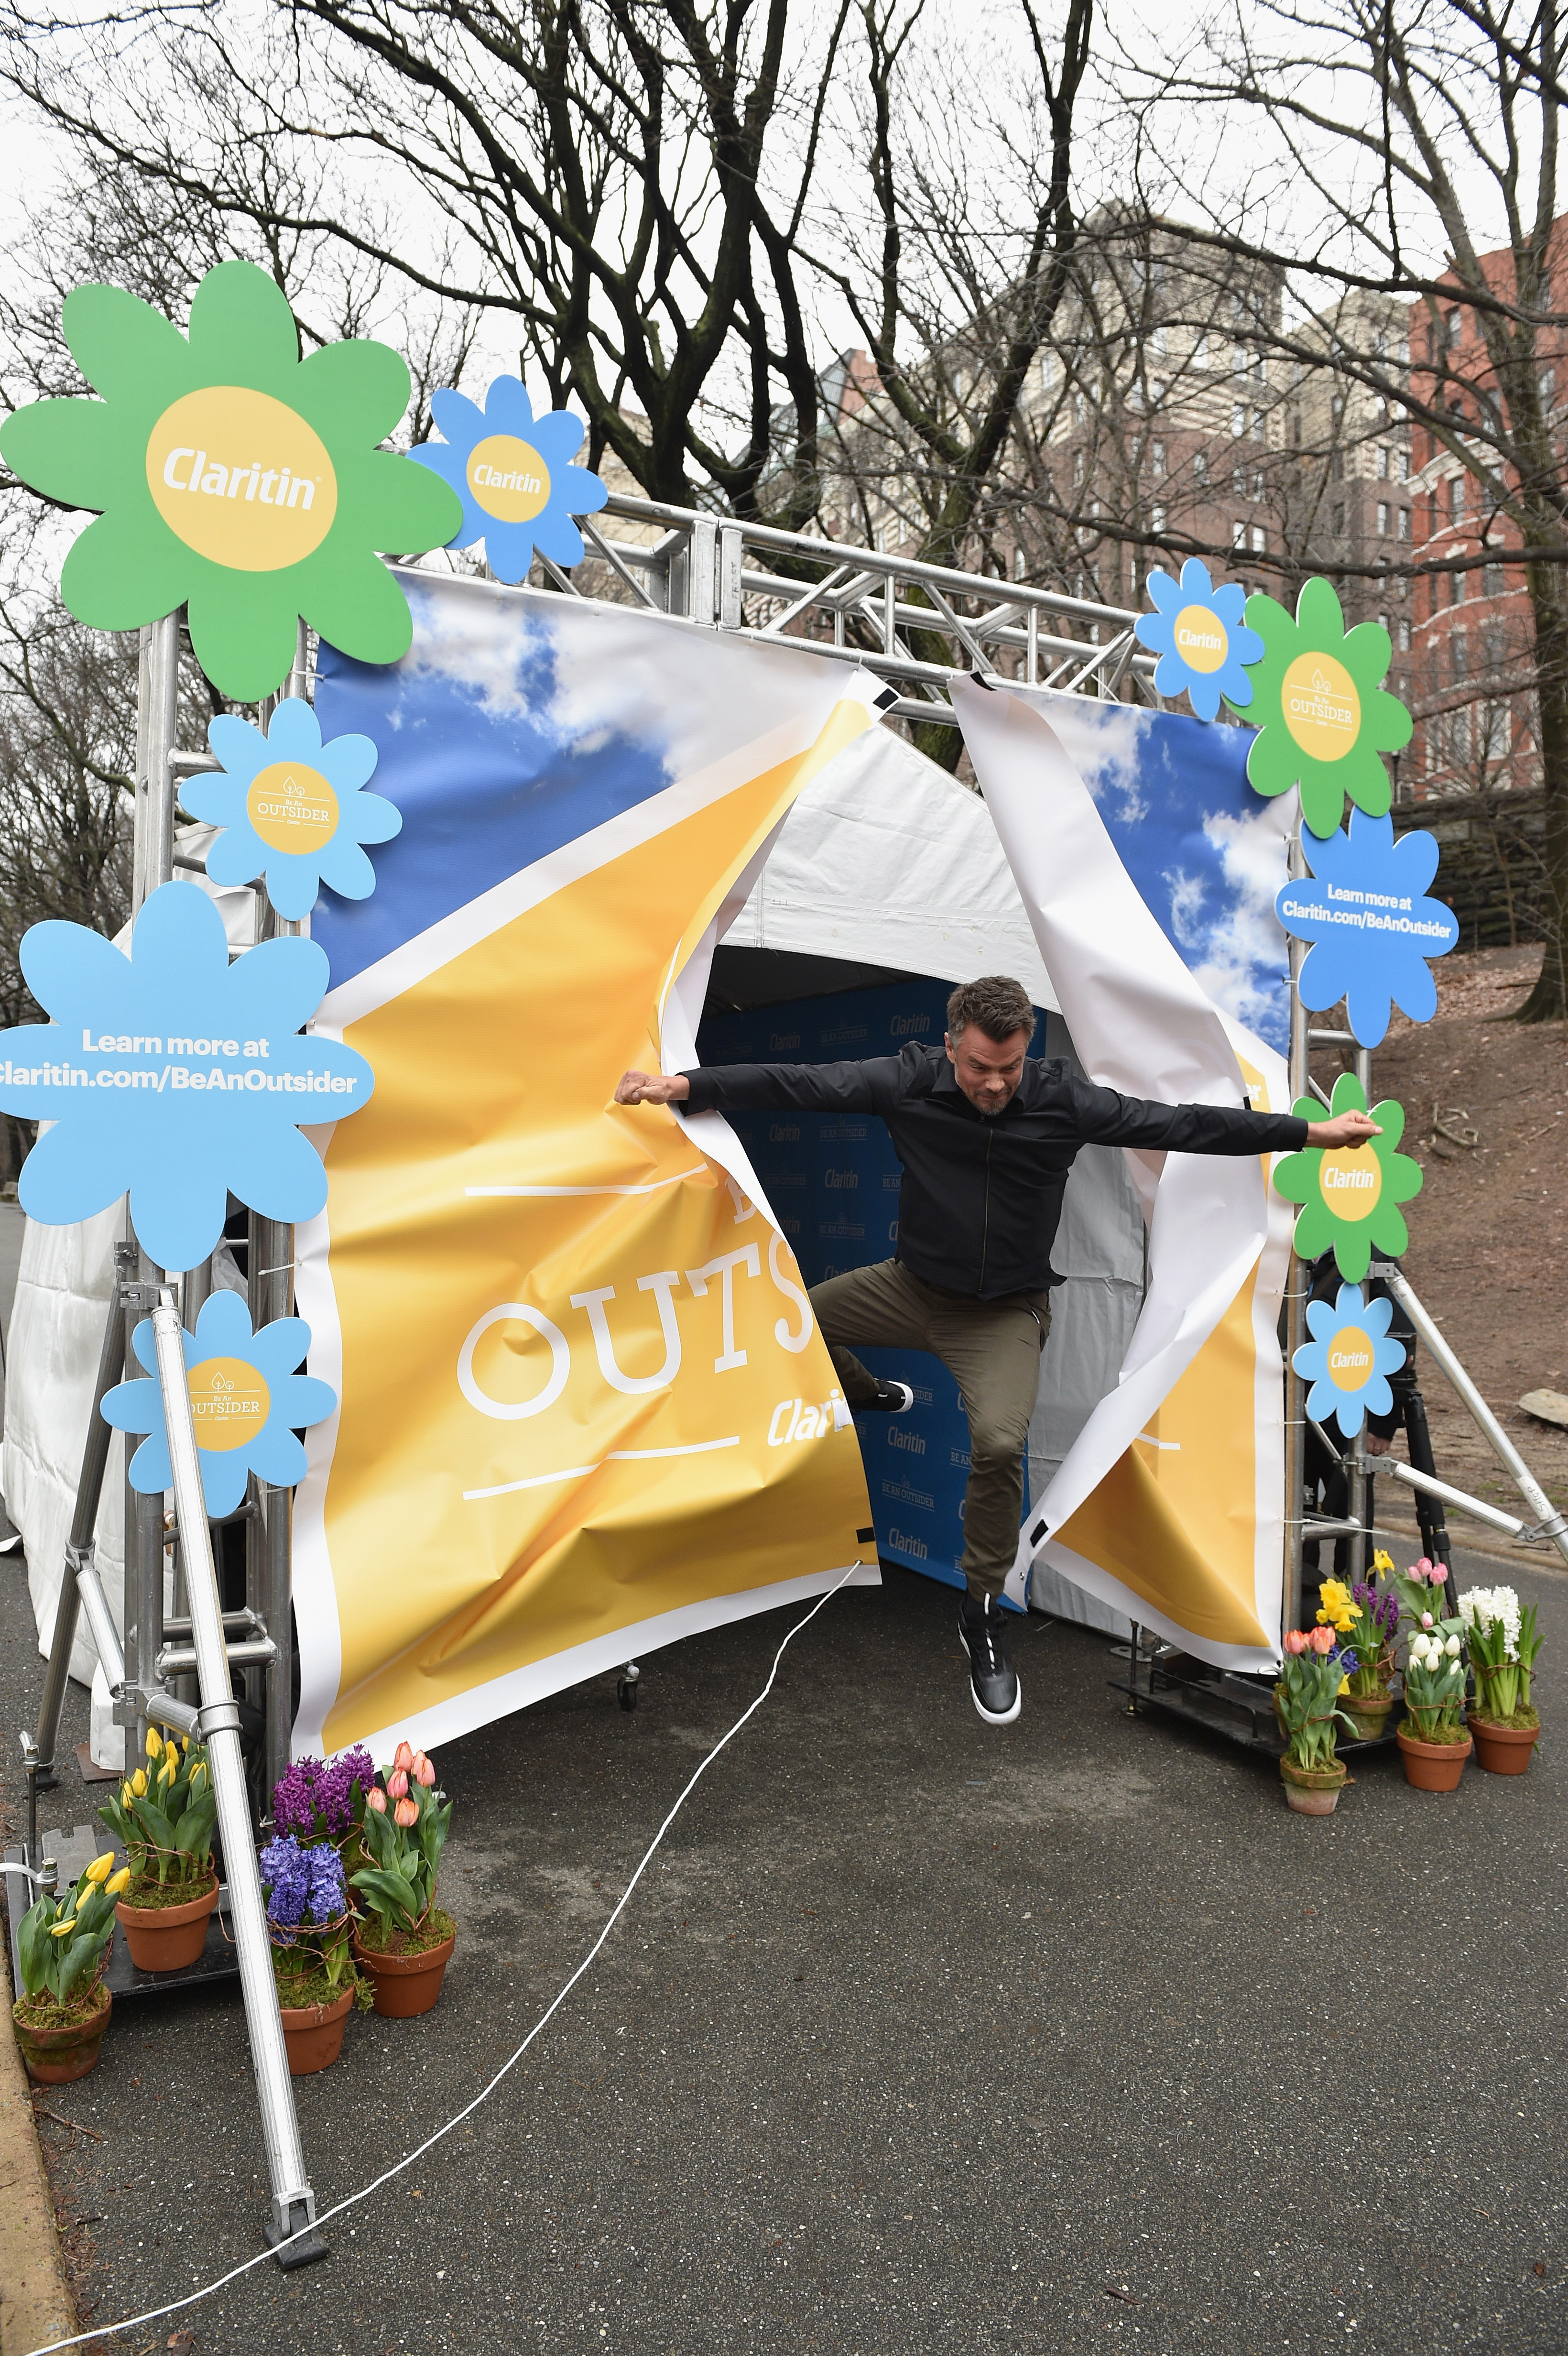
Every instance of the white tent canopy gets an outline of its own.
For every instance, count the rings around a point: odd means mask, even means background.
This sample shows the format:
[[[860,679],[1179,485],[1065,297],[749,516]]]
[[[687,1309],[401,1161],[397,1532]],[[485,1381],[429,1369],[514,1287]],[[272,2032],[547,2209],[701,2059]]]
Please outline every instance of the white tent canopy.
[[[955,981],[995,971],[1013,974],[1051,1017],[1050,1052],[1071,1053],[1056,998],[985,802],[889,731],[874,730],[859,738],[802,793],[723,946],[785,951]],[[74,1227],[27,1226],[13,1316],[5,1432],[0,1471],[7,1507],[25,1541],[40,1649],[47,1654],[112,1274],[112,1240],[123,1230],[122,1206]],[[1052,1260],[1061,1275],[1029,1444],[1031,1494],[1040,1497],[1098,1399],[1115,1387],[1143,1297],[1143,1226],[1121,1151],[1090,1146],[1078,1155]],[[117,1617],[123,1580],[122,1441],[112,1443],[98,1529],[99,1564]],[[1046,1610],[1125,1634],[1127,1622],[1099,1601],[1037,1566],[1033,1600]],[[214,892],[236,948],[247,941],[255,896],[249,892]],[[91,1747],[104,1763],[119,1763],[101,1677],[95,1679]],[[73,1650],[73,1672],[91,1676],[94,1657],[84,1628]],[[203,849],[211,830],[193,829],[179,847],[190,856]]]

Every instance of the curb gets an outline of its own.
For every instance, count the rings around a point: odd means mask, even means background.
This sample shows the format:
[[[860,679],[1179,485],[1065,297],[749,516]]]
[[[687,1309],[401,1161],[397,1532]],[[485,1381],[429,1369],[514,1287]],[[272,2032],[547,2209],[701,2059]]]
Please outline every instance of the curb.
[[[0,2356],[27,2356],[27,2351],[74,2333],[80,2326],[62,2265],[52,2201],[38,2140],[25,2066],[13,2034],[0,2024]],[[8,1951],[0,1961],[0,1987],[8,2019],[12,1993]]]

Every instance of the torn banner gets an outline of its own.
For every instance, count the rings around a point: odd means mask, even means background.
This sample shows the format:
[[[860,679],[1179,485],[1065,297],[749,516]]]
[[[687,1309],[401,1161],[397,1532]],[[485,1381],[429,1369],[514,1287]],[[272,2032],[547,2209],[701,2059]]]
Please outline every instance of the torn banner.
[[[1116,1609],[1218,1665],[1261,1670],[1277,1660],[1283,1565],[1283,1385],[1277,1320],[1289,1249],[1291,1210],[1270,1187],[1265,1161],[1128,1152],[1125,1159],[1147,1221],[1148,1285],[1116,1388],[1096,1406],[1025,1526],[1008,1590],[1019,1601],[1035,1556]],[[1051,700],[964,685],[955,694],[966,744],[1083,1066],[1094,1081],[1150,1098],[1289,1108],[1285,1066],[1275,1048],[1212,1001],[1138,894],[1077,768],[1044,713]]]
[[[761,648],[645,613],[409,573],[415,643],[395,669],[360,667],[325,650],[317,708],[328,734],[360,730],[378,743],[378,786],[403,814],[369,901],[323,900],[312,926],[333,967],[320,1023],[368,1057],[378,1076],[373,1115],[323,1133],[328,1206],[298,1237],[298,1300],[315,1337],[309,1367],[340,1392],[340,1413],[315,1430],[296,1509],[295,1596],[303,1669],[295,1750],[329,1751],[404,1731],[429,1747],[676,1637],[822,1590],[872,1546],[860,1455],[795,1263],[725,1123],[610,1101],[622,1070],[688,1065],[712,941],[802,785],[873,719],[874,682],[805,650]]]

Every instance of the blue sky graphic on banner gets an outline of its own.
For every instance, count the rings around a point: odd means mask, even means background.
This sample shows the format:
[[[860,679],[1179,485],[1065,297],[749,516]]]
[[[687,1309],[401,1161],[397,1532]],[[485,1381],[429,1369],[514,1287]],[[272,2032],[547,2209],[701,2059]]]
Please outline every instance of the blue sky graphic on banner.
[[[1246,783],[1246,759],[1255,731],[1085,698],[1051,695],[1037,701],[1088,786],[1117,852],[1149,910],[1213,1002],[1284,1055],[1288,1049],[1288,948],[1274,905],[1286,877],[1286,849],[1294,799],[1264,802]]]

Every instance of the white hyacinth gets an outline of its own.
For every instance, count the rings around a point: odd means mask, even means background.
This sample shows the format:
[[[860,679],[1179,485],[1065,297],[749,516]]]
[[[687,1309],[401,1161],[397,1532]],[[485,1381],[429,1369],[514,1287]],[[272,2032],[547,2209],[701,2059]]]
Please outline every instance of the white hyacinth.
[[[1516,1591],[1509,1586],[1491,1588],[1474,1588],[1459,1597],[1459,1610],[1467,1628],[1477,1628],[1484,1635],[1495,1622],[1501,1622],[1504,1631],[1506,1658],[1510,1661],[1518,1660],[1517,1643],[1520,1626],[1520,1604]]]

